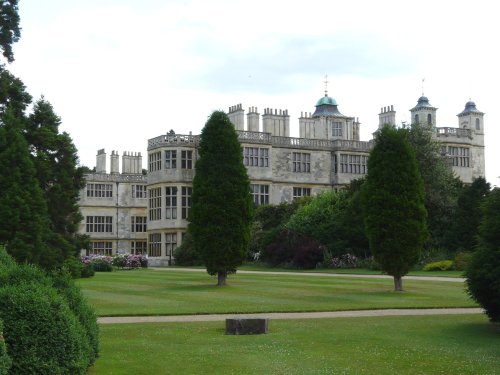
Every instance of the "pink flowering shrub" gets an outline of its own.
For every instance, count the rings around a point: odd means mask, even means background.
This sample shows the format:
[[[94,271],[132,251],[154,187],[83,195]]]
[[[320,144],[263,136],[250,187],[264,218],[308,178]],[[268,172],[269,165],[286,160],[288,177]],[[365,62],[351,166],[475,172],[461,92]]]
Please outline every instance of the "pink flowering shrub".
[[[94,255],[82,256],[81,260],[84,266],[87,265],[91,265],[93,269],[97,272],[107,272],[112,271],[113,267],[121,269],[126,269],[147,268],[148,264],[148,260],[147,255],[137,254],[138,255],[131,254],[127,254],[123,253],[121,254],[117,254],[114,256]]]
[[[147,256],[140,254],[128,254],[118,254],[114,256],[112,264],[116,267],[123,269],[129,269],[146,268],[148,264]]]
[[[358,259],[355,255],[347,253],[339,256],[332,257],[328,265],[327,266],[331,268],[354,268],[358,267]]]

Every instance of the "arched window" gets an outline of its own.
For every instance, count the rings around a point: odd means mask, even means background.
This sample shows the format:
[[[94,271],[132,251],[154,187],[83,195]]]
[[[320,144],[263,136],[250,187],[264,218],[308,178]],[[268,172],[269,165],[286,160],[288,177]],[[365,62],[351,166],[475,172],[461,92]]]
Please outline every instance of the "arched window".
[[[480,130],[480,119],[478,118],[477,117],[475,121],[476,123],[476,130]]]
[[[433,115],[429,114],[427,116],[427,122],[429,125],[432,124],[432,116]]]
[[[414,120],[415,123],[419,123],[419,115],[417,114],[415,114],[414,118],[415,122]]]

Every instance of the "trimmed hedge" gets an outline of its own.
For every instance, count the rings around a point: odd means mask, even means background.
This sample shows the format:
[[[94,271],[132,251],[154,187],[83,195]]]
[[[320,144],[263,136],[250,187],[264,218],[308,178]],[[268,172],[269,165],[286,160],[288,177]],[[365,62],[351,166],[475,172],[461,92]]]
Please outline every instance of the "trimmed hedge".
[[[3,336],[7,347],[7,353],[12,361],[11,374],[85,374],[97,357],[99,348],[97,323],[94,312],[86,303],[81,293],[68,274],[54,274],[50,276],[35,266],[29,265],[18,265],[11,261],[10,257],[0,247],[0,315],[4,322]]]
[[[11,366],[12,362],[11,358],[8,356],[6,347],[5,342],[3,336],[3,323],[1,319],[0,321],[0,375],[4,375],[8,374],[8,372]]]
[[[0,289],[0,311],[6,323],[4,334],[5,340],[8,346],[8,352],[13,360],[11,371],[16,374],[84,374],[87,368],[84,353],[84,333],[81,326],[63,298],[53,288],[43,285],[35,286],[31,284],[23,283],[24,284],[6,286]]]
[[[97,317],[94,310],[87,302],[80,289],[69,274],[65,273],[52,274],[53,285],[56,289],[66,300],[71,310],[76,316],[83,328],[90,348],[88,352],[89,365],[93,365],[99,354],[99,330],[97,322]]]

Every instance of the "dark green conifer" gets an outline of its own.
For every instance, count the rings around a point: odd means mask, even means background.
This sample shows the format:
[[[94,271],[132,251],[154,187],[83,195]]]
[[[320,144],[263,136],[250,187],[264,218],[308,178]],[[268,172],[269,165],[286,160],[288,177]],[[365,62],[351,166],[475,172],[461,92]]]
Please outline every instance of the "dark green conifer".
[[[9,63],[15,60],[12,49],[12,44],[18,41],[20,37],[20,29],[19,25],[20,19],[18,11],[18,0],[2,0],[0,4],[0,47],[3,51],[2,53]]]
[[[500,188],[495,188],[485,197],[481,206],[482,215],[479,227],[478,246],[474,253],[465,273],[467,279],[466,281],[469,295],[483,307],[491,322],[500,322]]]
[[[0,172],[0,189],[1,193],[0,198],[0,243],[5,245],[7,251],[19,262],[35,263],[45,265],[47,249],[47,237],[50,233],[46,202],[35,176],[35,170],[29,155],[28,145],[21,133],[21,120],[14,116],[11,110],[7,110],[0,118]]]
[[[70,136],[65,132],[59,133],[60,118],[55,113],[51,104],[42,97],[35,104],[26,127],[25,136],[29,144],[32,158],[36,171],[38,181],[47,202],[51,228],[55,235],[53,239],[61,249],[62,257],[61,262],[69,257],[77,254],[81,247],[81,236],[77,233],[78,225],[82,218],[79,209],[78,202],[79,192],[84,186],[85,182],[82,168],[78,167],[78,160],[77,151]]]
[[[368,161],[368,172],[362,193],[366,231],[372,253],[375,259],[386,273],[394,277],[395,291],[402,291],[402,278],[418,260],[422,247],[427,235],[425,202],[423,182],[418,169],[414,152],[406,138],[406,131],[398,130],[386,124],[379,132],[376,138],[375,144]]]
[[[238,140],[236,132],[227,115],[221,111],[214,111],[210,117],[201,133],[199,152],[199,159],[196,164],[196,173],[193,184],[192,207],[189,214],[190,228],[196,250],[202,255],[208,274],[213,275],[218,274],[218,286],[225,285],[228,274],[236,271],[237,267],[241,265],[246,256],[250,238],[250,225],[252,217],[252,203],[250,193],[249,179],[242,158],[242,150]]]
[[[455,251],[472,251],[477,247],[478,231],[479,226],[482,217],[481,204],[490,191],[490,184],[482,177],[473,180],[471,185],[463,187],[458,198],[457,207],[453,222],[451,235],[449,236],[450,248]]]

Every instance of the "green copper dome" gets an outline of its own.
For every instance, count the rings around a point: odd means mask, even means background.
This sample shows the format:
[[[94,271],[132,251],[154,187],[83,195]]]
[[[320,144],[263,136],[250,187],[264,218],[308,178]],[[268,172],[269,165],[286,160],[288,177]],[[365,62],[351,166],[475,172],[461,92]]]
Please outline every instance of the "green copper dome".
[[[337,105],[337,102],[332,98],[326,95],[320,99],[316,104],[316,108],[317,107],[321,105]]]
[[[331,116],[338,117],[346,117],[339,112],[337,107],[338,105],[336,101],[325,93],[325,96],[320,99],[316,104],[316,109],[312,116],[313,117],[323,117],[323,116],[327,117]]]

